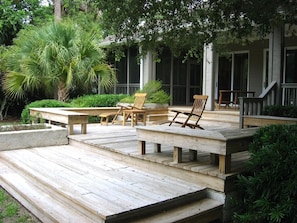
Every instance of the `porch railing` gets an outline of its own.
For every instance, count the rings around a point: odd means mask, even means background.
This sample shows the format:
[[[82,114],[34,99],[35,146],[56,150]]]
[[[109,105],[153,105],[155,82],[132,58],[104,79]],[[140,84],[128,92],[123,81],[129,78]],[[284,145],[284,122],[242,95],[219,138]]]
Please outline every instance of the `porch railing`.
[[[292,105],[296,106],[297,104],[297,83],[285,83],[281,85],[282,89],[282,105]]]
[[[243,120],[243,116],[250,115],[261,115],[262,112],[265,106],[272,105],[276,104],[275,103],[276,97],[276,89],[277,83],[276,81],[272,81],[268,87],[263,91],[259,97],[241,97],[239,98],[240,104],[240,113],[239,128],[243,128],[244,125]]]

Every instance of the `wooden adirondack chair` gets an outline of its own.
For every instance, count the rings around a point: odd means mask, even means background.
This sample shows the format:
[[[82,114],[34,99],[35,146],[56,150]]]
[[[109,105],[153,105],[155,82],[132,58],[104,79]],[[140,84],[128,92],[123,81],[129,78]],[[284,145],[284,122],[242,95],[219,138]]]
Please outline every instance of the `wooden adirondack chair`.
[[[130,116],[131,118],[131,114],[134,114],[137,110],[138,112],[142,111],[145,101],[147,94],[148,93],[135,93],[135,97],[134,102],[132,106],[119,105],[120,109],[117,112],[103,113],[99,115],[101,119],[100,118],[100,123],[103,124],[108,125],[109,119],[109,117],[113,116],[112,124],[114,124],[118,118],[118,116],[123,116],[125,110],[125,114],[129,114],[124,117],[123,118],[125,123]],[[134,111],[134,113],[129,113],[129,111]]]
[[[180,111],[176,110],[171,110],[171,112],[175,112],[176,113],[169,125],[170,127],[173,123],[177,123],[182,125],[180,126],[183,127],[187,126],[191,128],[198,128],[203,129],[198,123],[201,117],[202,117],[202,113],[204,112],[205,107],[208,97],[207,95],[194,95],[193,97],[194,99],[193,106],[191,110],[191,112]],[[180,115],[182,115],[187,116],[185,121],[183,122],[176,120]]]

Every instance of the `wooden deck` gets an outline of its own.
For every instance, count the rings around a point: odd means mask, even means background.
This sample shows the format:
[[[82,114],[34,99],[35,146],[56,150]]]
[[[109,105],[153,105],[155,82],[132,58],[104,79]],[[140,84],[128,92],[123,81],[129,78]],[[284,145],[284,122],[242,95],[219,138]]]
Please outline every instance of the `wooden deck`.
[[[34,214],[44,222],[173,222],[177,221],[190,222],[208,222],[222,217],[222,208],[226,194],[233,190],[235,177],[238,173],[244,170],[248,156],[247,152],[238,153],[232,156],[232,172],[228,174],[220,173],[217,166],[209,164],[210,154],[198,152],[198,161],[189,161],[189,150],[183,149],[183,163],[173,163],[172,148],[164,146],[161,153],[154,153],[154,144],[147,143],[147,155],[139,154],[135,127],[116,125],[102,126],[98,124],[88,124],[88,133],[71,135],[69,145],[47,147],[0,152],[0,185],[15,197]],[[215,124],[201,121],[206,129],[230,128],[234,125],[219,123]],[[74,133],[80,133],[80,125],[74,125]]]

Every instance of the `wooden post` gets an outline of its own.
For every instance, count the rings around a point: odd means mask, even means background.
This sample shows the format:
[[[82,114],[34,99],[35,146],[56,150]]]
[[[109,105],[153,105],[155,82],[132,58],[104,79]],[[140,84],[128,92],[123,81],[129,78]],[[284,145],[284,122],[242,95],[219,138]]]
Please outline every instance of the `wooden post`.
[[[219,158],[219,170],[221,173],[225,173],[226,174],[231,172],[231,154],[227,154],[229,155],[220,155]]]
[[[176,163],[181,163],[182,161],[182,149],[183,148],[179,147],[174,146],[173,157],[173,161]]]
[[[139,140],[138,142],[138,146],[139,152],[141,155],[145,155],[146,151],[146,142],[144,141]]]

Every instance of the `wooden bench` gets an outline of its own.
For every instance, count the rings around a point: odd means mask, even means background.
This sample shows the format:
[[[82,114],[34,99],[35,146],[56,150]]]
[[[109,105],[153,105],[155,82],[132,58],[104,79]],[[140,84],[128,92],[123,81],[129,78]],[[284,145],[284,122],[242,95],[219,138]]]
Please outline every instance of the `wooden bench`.
[[[297,118],[281,117],[275,116],[257,115],[252,115],[250,116],[243,116],[243,124],[244,128],[251,127],[255,127],[255,126],[259,127],[264,126],[276,124],[278,125],[285,124],[297,124]]]
[[[173,161],[177,163],[182,162],[182,148],[190,149],[190,160],[197,160],[197,151],[206,152],[211,154],[211,164],[219,164],[219,171],[226,174],[231,172],[231,154],[247,150],[254,134],[257,129],[258,128],[224,130],[212,131],[193,129],[159,125],[160,126],[153,126],[137,127],[136,129],[138,141],[139,153],[143,155],[146,154],[146,142],[151,142],[157,144],[156,152],[161,152],[161,144],[173,146]]]
[[[218,106],[220,110],[221,105],[224,104],[225,104],[227,108],[230,104],[232,104],[237,105],[239,102],[238,98],[243,96],[245,97],[249,97],[247,96],[252,95],[253,98],[255,94],[255,92],[254,91],[250,91],[232,90],[219,90],[219,95]],[[236,108],[235,106],[234,108]]]
[[[87,131],[88,115],[84,113],[75,112],[73,111],[69,111],[58,108],[30,108],[30,115],[39,118],[46,120],[48,120],[50,124],[52,122],[50,121],[66,124],[68,128],[68,134],[71,135],[73,134],[73,125],[76,124],[80,124],[81,126],[81,133],[86,135]]]

